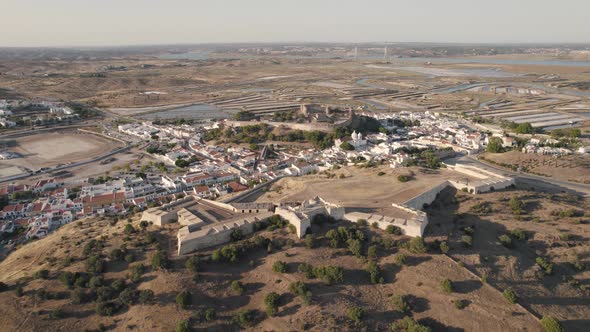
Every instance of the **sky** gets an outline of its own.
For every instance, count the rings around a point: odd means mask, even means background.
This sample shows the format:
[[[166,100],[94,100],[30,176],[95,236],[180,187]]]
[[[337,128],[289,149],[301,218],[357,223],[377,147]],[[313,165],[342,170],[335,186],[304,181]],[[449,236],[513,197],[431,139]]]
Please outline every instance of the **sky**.
[[[324,0],[16,0],[0,0],[0,46],[88,46],[254,42],[447,42],[474,43],[590,43],[590,0],[584,0]]]

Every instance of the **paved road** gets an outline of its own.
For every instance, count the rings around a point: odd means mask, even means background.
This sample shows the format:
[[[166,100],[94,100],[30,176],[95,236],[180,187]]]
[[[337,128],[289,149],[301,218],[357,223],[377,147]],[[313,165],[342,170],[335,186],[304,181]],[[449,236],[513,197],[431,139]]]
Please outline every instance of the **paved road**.
[[[526,173],[512,171],[498,166],[483,162],[477,159],[476,156],[470,155],[458,159],[460,162],[474,164],[479,167],[501,173],[515,178],[521,182],[527,184],[550,188],[548,185],[560,187],[578,192],[587,196],[590,196],[590,184],[577,183],[555,179],[548,177],[544,177]]]

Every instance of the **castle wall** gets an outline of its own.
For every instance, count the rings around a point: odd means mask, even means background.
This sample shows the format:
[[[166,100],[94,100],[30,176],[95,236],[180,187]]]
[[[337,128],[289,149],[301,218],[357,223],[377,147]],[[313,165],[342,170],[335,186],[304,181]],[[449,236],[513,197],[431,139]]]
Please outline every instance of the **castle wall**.
[[[303,238],[308,227],[312,227],[311,226],[310,218],[301,218],[294,212],[288,209],[280,207],[275,208],[275,214],[280,216],[291,224],[295,226],[296,230],[296,233],[299,238]]]
[[[448,186],[451,184],[447,181],[446,181],[434,187],[403,203],[407,207],[419,210],[423,209],[425,203],[430,205],[436,198],[439,193]]]
[[[178,237],[178,255],[182,255],[190,253],[194,251],[209,247],[220,245],[231,241],[230,237],[232,232],[237,229],[241,230],[244,236],[253,233],[253,222],[246,222],[239,226],[231,228],[226,228],[219,232],[211,231],[209,233],[199,237],[190,237],[190,235],[186,237]]]

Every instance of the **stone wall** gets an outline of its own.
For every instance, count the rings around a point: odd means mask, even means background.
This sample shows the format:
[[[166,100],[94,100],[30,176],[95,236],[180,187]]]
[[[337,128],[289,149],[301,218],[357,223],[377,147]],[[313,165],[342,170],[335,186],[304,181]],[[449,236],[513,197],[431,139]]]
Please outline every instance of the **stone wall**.
[[[178,246],[178,255],[182,255],[190,253],[197,250],[227,243],[231,241],[230,237],[232,232],[237,229],[241,230],[243,235],[247,235],[253,233],[253,222],[246,222],[236,227],[225,227],[219,231],[210,230],[207,234],[206,229],[204,229],[196,232],[203,232],[203,236],[191,238],[181,238],[179,231]],[[221,227],[221,225],[216,227]]]
[[[296,235],[300,238],[304,238],[305,234],[308,227],[311,227],[311,223],[309,218],[304,217],[300,218],[296,213],[287,208],[277,207],[274,213],[280,216],[291,224],[295,226],[296,230]]]
[[[446,181],[430,189],[403,203],[407,207],[414,209],[419,210],[423,209],[425,203],[429,205],[436,199],[438,194],[444,189],[451,184],[447,181]]]
[[[146,221],[151,222],[155,225],[160,226],[171,223],[176,221],[177,215],[175,211],[171,211],[167,212],[162,210],[159,208],[150,208],[142,213],[141,219]]]

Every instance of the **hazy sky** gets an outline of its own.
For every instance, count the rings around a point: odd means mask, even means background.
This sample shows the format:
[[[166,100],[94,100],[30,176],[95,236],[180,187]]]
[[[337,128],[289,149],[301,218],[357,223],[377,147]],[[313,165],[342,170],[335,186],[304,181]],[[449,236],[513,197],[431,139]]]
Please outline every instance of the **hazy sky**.
[[[402,42],[590,42],[590,0],[326,0],[0,0],[0,46],[57,46],[234,42],[326,41],[343,42],[385,41]]]

